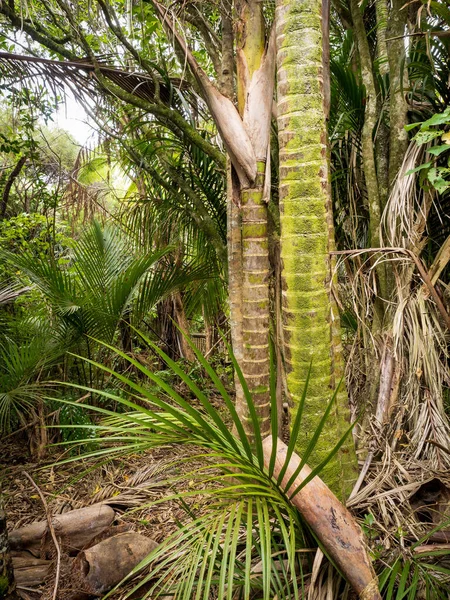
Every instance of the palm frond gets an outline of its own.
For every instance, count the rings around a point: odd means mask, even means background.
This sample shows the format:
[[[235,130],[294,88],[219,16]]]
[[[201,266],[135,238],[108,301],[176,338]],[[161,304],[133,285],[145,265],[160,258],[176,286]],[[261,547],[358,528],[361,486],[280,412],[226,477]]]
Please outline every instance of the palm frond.
[[[117,354],[142,374],[138,382],[104,365],[88,360],[90,364],[117,379],[127,389],[127,394],[119,396],[107,391],[98,391],[99,395],[109,399],[116,399],[126,412],[117,413],[100,406],[91,408],[103,419],[94,427],[105,448],[91,452],[90,456],[104,456],[104,452],[115,453],[134,452],[169,444],[183,445],[197,450],[192,457],[192,467],[172,481],[172,487],[179,486],[185,478],[196,480],[194,488],[179,492],[168,498],[186,507],[186,518],[177,531],[168,538],[131,573],[130,578],[152,562],[151,574],[143,576],[132,593],[147,583],[143,598],[172,594],[182,598],[208,598],[212,592],[221,598],[250,597],[254,593],[267,600],[277,594],[279,598],[301,598],[305,575],[311,571],[308,562],[299,550],[308,547],[308,534],[304,529],[299,515],[277,483],[265,469],[260,443],[252,450],[233,403],[216,373],[191,342],[197,358],[219,392],[229,412],[226,420],[194,380],[141,332],[142,338],[166,363],[171,370],[185,383],[197,400],[198,406],[186,400],[169,384],[143,364],[119,350]],[[188,504],[193,496],[202,496],[207,510],[199,514]],[[247,393],[246,397],[257,427],[257,416],[251,395]],[[144,377],[149,379],[159,388],[155,393],[142,383]],[[277,410],[273,385],[272,390],[272,410]],[[236,438],[231,432],[233,424],[237,432]],[[77,389],[89,389],[85,386],[74,385]],[[63,404],[74,404],[64,399]]]
[[[43,77],[51,90],[63,92],[65,83],[70,81],[72,90],[84,90],[89,96],[94,92],[93,84],[100,75],[132,96],[153,104],[159,101],[168,106],[176,106],[179,102],[179,93],[184,93],[198,109],[198,100],[190,89],[187,83],[180,80],[170,80],[159,67],[153,65],[157,73],[153,77],[147,74],[124,70],[115,66],[102,63],[101,57],[95,64],[87,59],[82,59],[75,61],[64,61],[23,55],[7,52],[0,52],[0,75],[7,81],[13,83],[26,80],[39,82]]]

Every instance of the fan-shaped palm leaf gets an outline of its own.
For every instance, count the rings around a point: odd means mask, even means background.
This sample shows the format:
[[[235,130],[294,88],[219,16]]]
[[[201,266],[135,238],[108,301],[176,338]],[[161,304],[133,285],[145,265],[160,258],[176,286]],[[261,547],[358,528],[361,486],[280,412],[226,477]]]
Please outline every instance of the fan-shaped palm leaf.
[[[152,393],[146,387],[107,367],[88,361],[115,378],[127,389],[128,394],[116,399],[128,412],[117,414],[100,407],[93,408],[104,419],[95,427],[106,449],[91,452],[92,457],[138,451],[169,444],[185,445],[198,451],[186,461],[188,473],[171,482],[174,486],[186,478],[195,480],[193,490],[174,494],[169,500],[176,500],[186,507],[190,497],[202,495],[207,501],[207,510],[198,516],[188,508],[186,522],[138,567],[133,574],[153,562],[151,573],[142,579],[138,587],[151,581],[150,589],[142,593],[145,598],[160,595],[174,595],[180,598],[209,598],[212,591],[222,598],[249,597],[258,589],[262,598],[302,598],[303,574],[311,569],[305,555],[298,551],[306,546],[306,534],[299,515],[271,476],[273,465],[265,470],[261,435],[255,435],[255,448],[251,448],[231,399],[218,376],[193,345],[196,356],[216,387],[229,413],[226,421],[195,382],[168,356],[141,334],[144,341],[165,360],[168,366],[188,387],[197,399],[199,408],[193,406],[157,375],[136,360],[117,350],[119,356],[130,363],[159,388],[160,393]],[[259,431],[256,410],[244,378],[236,365],[256,431]],[[272,384],[272,407],[276,415],[276,398]],[[98,392],[107,399],[115,399],[116,395],[106,392]],[[326,419],[326,414],[313,439],[318,438]],[[286,457],[287,462],[294,449],[294,437]],[[293,426],[299,431],[302,410]],[[343,441],[330,451],[329,461]],[[237,430],[237,438],[230,432],[233,425]],[[274,432],[278,426],[274,418]],[[306,399],[306,389],[302,401]]]

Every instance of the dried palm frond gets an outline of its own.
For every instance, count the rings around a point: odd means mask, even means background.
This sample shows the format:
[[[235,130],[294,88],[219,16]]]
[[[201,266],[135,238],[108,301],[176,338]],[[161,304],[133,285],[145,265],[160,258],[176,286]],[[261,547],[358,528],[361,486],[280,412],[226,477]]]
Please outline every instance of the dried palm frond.
[[[111,483],[105,486],[94,495],[91,500],[92,504],[103,502],[116,506],[132,508],[140,506],[148,502],[156,496],[161,495],[161,488],[166,488],[168,485],[168,475],[175,463],[170,460],[160,460],[137,471],[122,484]],[[158,488],[158,492],[154,491]]]
[[[398,427],[411,430],[410,449],[413,459],[428,461],[431,468],[444,469],[450,468],[450,455],[442,452],[439,447],[450,435],[450,424],[443,408],[443,390],[445,384],[449,385],[448,364],[448,339],[449,333],[433,299],[421,281],[414,276],[415,266],[411,261],[397,261],[392,267],[395,278],[395,297],[391,307],[393,346],[395,357],[402,370],[402,384],[397,404],[409,407],[404,412],[404,423]],[[384,227],[389,243],[409,249],[418,257],[427,242],[426,226],[433,199],[430,192],[419,188],[417,174],[406,174],[423,160],[423,148],[411,143],[384,212]]]
[[[81,218],[83,223],[91,222],[94,218],[104,217],[107,213],[105,203],[106,197],[109,191],[109,186],[100,181],[92,184],[87,184],[79,180],[79,176],[80,172],[89,167],[91,161],[95,160],[98,148],[91,149],[85,146],[81,148],[78,153],[70,175],[70,179],[64,194],[62,206],[63,214],[66,213],[68,219],[70,214],[74,220]],[[107,157],[100,157],[107,162]]]
[[[423,161],[424,153],[424,146],[419,146],[415,142],[411,142],[405,155],[402,166],[395,181],[390,197],[383,213],[381,235],[383,245],[409,248],[414,250],[423,233],[423,227],[418,227],[419,223],[418,218],[425,223],[429,206],[429,202],[417,185],[417,173],[407,174]],[[426,200],[426,205],[422,208],[421,204],[422,200]]]
[[[399,544],[400,548],[405,548],[431,531],[434,526],[447,519],[440,505],[438,494],[427,503],[427,499],[418,501],[419,493],[432,483],[437,482],[443,490],[450,485],[448,471],[444,472],[437,467],[435,471],[430,466],[430,462],[417,460],[412,455],[408,436],[398,430],[396,434],[400,447],[394,453],[387,442],[381,460],[372,464],[366,477],[366,486],[347,502],[348,507],[362,515],[369,514],[374,518],[372,533],[377,536],[377,545],[386,552],[390,551]],[[432,519],[424,518],[425,511],[435,515]]]
[[[197,109],[197,99],[189,88],[187,83],[178,79],[170,79],[159,74],[153,75],[128,71],[100,62],[93,63],[86,59],[74,61],[63,61],[23,55],[6,52],[0,52],[0,76],[5,79],[19,80],[28,79],[35,81],[44,78],[48,86],[55,94],[63,92],[65,83],[71,83],[71,89],[80,93],[84,92],[92,96],[95,92],[94,83],[99,81],[99,76],[103,77],[131,95],[150,103],[161,102],[170,107],[178,100],[177,89],[183,93]]]

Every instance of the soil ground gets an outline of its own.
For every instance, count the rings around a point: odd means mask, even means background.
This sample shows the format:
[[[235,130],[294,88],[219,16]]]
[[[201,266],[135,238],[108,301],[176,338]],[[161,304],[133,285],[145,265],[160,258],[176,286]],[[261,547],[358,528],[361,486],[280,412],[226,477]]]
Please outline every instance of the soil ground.
[[[39,487],[46,499],[50,513],[56,515],[106,500],[116,511],[117,523],[160,542],[176,530],[177,524],[186,514],[184,509],[175,501],[152,504],[164,497],[168,497],[189,485],[189,481],[170,483],[167,479],[178,478],[185,464],[186,448],[177,449],[172,446],[144,453],[115,458],[102,465],[94,464],[92,460],[81,459],[71,463],[56,464],[67,457],[67,453],[52,451],[41,464],[32,462],[28,452],[24,451],[25,439],[10,439],[3,446],[0,461],[1,483],[9,530],[15,529],[38,520],[45,520],[46,514],[41,499],[23,472],[28,473]],[[54,589],[51,578],[45,585],[35,591],[19,590],[25,600],[44,599],[49,589]],[[191,502],[203,503],[204,497],[192,497]],[[124,594],[120,593],[110,597],[115,600],[119,600]]]

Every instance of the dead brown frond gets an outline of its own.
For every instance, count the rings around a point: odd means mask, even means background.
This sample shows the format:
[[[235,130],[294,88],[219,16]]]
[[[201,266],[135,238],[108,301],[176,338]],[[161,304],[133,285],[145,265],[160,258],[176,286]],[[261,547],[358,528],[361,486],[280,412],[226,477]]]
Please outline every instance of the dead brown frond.
[[[32,56],[20,55],[7,52],[0,52],[0,73],[5,80],[19,81],[30,80],[38,84],[44,79],[48,87],[55,95],[64,94],[64,84],[71,84],[71,89],[76,92],[79,98],[84,94],[91,96],[95,95],[95,85],[102,77],[114,84],[132,96],[152,104],[158,102],[168,106],[172,106],[177,89],[182,89],[198,109],[197,100],[186,83],[176,79],[168,81],[163,80],[160,75],[152,75],[124,70],[112,65],[105,64],[100,60],[94,64],[87,59],[82,59],[78,61],[61,61]]]
[[[106,201],[109,190],[109,186],[100,182],[93,184],[85,184],[79,180],[79,175],[82,170],[89,166],[89,162],[95,158],[97,153],[97,146],[93,149],[86,147],[82,147],[78,154],[71,172],[69,175],[69,182],[65,191],[61,207],[62,213],[68,220],[70,216],[73,223],[80,220],[84,223],[90,222],[94,218],[103,218],[107,215]]]
[[[359,441],[364,460],[364,473],[360,485],[347,504],[362,517],[370,513],[374,519],[373,531],[368,530],[377,538],[372,540],[390,563],[389,554],[395,548],[401,552],[449,516],[441,507],[449,500],[444,498],[450,484],[449,418],[445,411],[443,394],[450,381],[448,368],[450,332],[436,296],[436,282],[450,259],[446,239],[428,272],[421,254],[428,241],[428,227],[434,199],[432,193],[420,187],[417,173],[405,175],[423,161],[424,149],[413,143],[409,148],[383,215],[381,239],[389,247],[371,255],[367,250],[355,251],[343,261],[352,263],[346,268],[347,279],[344,288],[357,318],[357,328],[349,354],[348,371],[356,397],[353,403],[357,406],[364,402],[367,416],[360,426]],[[375,299],[380,300],[373,269],[380,264],[385,264],[392,282],[390,297],[382,299],[384,306],[383,326],[377,331],[372,329]],[[423,490],[434,486],[438,490],[432,500],[424,500],[426,510],[418,500]],[[374,363],[380,366],[379,380],[372,383]],[[372,345],[373,351],[364,353]]]

